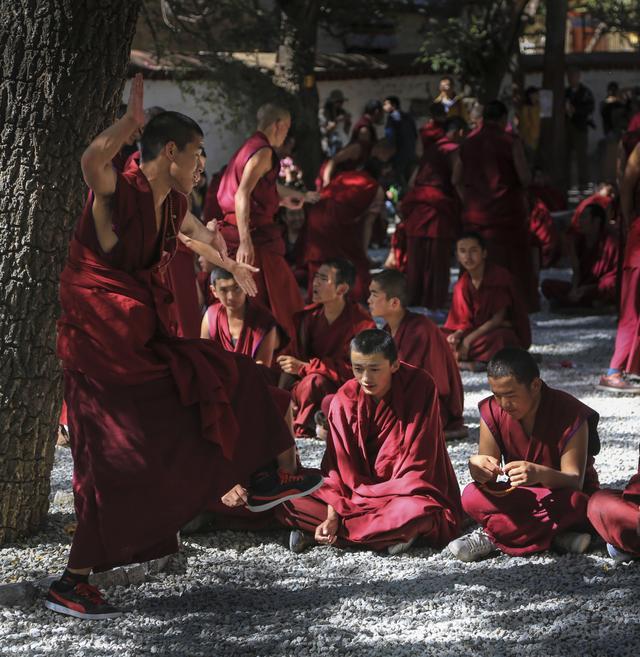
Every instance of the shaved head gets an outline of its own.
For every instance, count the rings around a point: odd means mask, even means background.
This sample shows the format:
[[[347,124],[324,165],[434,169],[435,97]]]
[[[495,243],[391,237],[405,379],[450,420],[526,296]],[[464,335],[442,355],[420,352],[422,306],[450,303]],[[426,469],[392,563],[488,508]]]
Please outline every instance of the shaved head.
[[[279,105],[272,103],[266,103],[259,108],[257,114],[257,126],[259,130],[264,130],[278,121],[289,120],[291,116],[289,111],[285,108]]]

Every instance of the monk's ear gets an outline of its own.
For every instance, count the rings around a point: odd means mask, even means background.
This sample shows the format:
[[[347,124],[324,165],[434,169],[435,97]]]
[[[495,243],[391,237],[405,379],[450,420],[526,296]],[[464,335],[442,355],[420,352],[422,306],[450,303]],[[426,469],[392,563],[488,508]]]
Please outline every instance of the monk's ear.
[[[538,377],[536,377],[532,382],[530,388],[531,392],[537,395],[540,391],[542,386],[542,380]]]
[[[216,299],[220,300],[220,298],[217,293],[215,285],[209,285],[209,287],[213,295]]]
[[[170,141],[165,144],[164,148],[164,152],[166,156],[170,161],[174,161],[178,150],[177,144],[173,141]]]
[[[400,363],[398,359],[391,364],[391,370],[392,374],[398,371],[400,367]]]
[[[337,285],[336,290],[337,294],[340,295],[346,296],[348,293],[350,288],[348,287],[350,286],[345,283],[339,283],[341,284]]]

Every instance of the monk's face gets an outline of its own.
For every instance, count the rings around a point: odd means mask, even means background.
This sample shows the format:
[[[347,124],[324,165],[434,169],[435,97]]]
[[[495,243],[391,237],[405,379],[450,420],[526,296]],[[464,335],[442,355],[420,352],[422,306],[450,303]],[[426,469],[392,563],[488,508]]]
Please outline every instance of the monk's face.
[[[399,300],[395,298],[389,299],[386,293],[377,282],[373,281],[369,287],[369,291],[368,304],[371,315],[377,317],[381,317],[383,318],[392,313],[397,307]]]
[[[353,350],[351,352],[351,360],[354,376],[365,393],[372,396],[379,401],[391,388],[392,380],[392,375],[398,370],[399,366],[398,360],[392,363],[382,353],[377,353],[366,355]]]
[[[338,285],[336,282],[337,273],[335,269],[326,265],[322,265],[314,275],[312,291],[312,301],[315,303],[328,303],[334,301],[339,297],[344,295],[347,290],[348,292],[348,287],[343,284]]]
[[[167,156],[170,161],[169,175],[170,175],[172,186],[176,190],[188,195],[199,181],[200,175],[204,169],[204,159],[202,155],[203,143],[203,137],[196,135],[181,151],[174,142],[169,142],[165,147]]]
[[[464,238],[457,241],[456,248],[457,258],[460,264],[468,271],[472,272],[477,270],[484,265],[487,255],[486,251],[476,239],[470,238]]]
[[[448,78],[442,78],[439,83],[439,91],[443,94],[449,98],[453,96],[453,85],[452,81]]]
[[[281,147],[284,143],[289,132],[291,125],[291,116],[285,116],[287,117],[276,120],[274,127],[274,141],[273,146],[277,148]]]
[[[236,310],[244,306],[246,299],[246,294],[234,279],[220,279],[216,281],[215,286],[210,286],[214,295],[222,304],[228,310]]]
[[[518,382],[513,375],[498,378],[488,377],[489,386],[499,406],[508,414],[516,420],[520,421],[528,415],[535,407],[539,399],[541,384],[541,380],[538,378],[534,379],[530,385]]]

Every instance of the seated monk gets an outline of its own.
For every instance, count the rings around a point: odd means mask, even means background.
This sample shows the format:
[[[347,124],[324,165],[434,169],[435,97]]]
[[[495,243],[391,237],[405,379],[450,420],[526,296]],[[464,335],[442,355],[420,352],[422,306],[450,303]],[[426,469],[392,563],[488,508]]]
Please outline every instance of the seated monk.
[[[385,270],[374,275],[370,286],[369,309],[373,316],[383,318],[386,323],[385,328],[394,338],[401,361],[424,370],[433,377],[437,388],[442,422],[446,438],[461,438],[466,436],[468,432],[463,421],[464,395],[460,373],[452,352],[448,347],[446,339],[435,323],[425,316],[408,310],[408,290],[406,278],[397,270]]]
[[[617,490],[603,489],[595,492],[590,499],[587,511],[589,520],[598,533],[606,542],[609,555],[616,561],[627,561],[640,558],[640,458],[637,473],[631,479],[624,490]]]
[[[507,346],[516,346],[528,349],[531,343],[531,334],[529,320],[515,287],[512,276],[503,268],[487,262],[487,252],[484,240],[478,233],[469,232],[462,235],[457,242],[457,256],[461,266],[465,270],[454,287],[452,305],[443,329],[447,336],[447,340],[461,368],[466,369],[482,368],[481,364],[489,361],[497,351]]]
[[[355,269],[349,261],[342,259],[327,260],[316,273],[313,284],[313,303],[294,316],[298,340],[298,355],[279,355],[276,360],[283,372],[294,378],[291,390],[294,404],[297,408],[294,425],[296,436],[315,436],[315,414],[320,408],[322,400],[325,396],[336,392],[341,385],[353,376],[349,361],[349,344],[352,338],[361,331],[375,326],[369,314],[358,304],[348,298],[349,291],[355,280]]]
[[[210,273],[210,285],[212,294],[220,302],[209,306],[202,319],[200,337],[217,341],[228,351],[240,353],[250,357],[256,362],[267,367],[271,367],[274,352],[289,343],[289,338],[270,312],[256,301],[249,299],[246,293],[237,283],[232,274],[224,269],[217,267]]]
[[[528,220],[529,224],[529,233],[534,253],[534,264],[538,270],[551,267],[556,262],[560,255],[561,247],[560,235],[549,210],[544,202],[533,194],[528,194],[530,209]]]
[[[328,416],[330,428],[322,469],[326,477],[324,484],[303,504],[293,501],[275,513],[284,526],[293,528],[290,538],[290,548],[297,553],[314,542],[341,547],[358,546],[396,554],[406,550],[418,539],[431,546],[440,546],[459,534],[461,518],[459,487],[446,448],[441,424],[436,386],[432,378],[423,370],[398,361],[398,354],[392,337],[385,331],[373,329],[363,331],[352,340],[350,356],[355,378],[343,385],[332,400]]]
[[[540,378],[537,364],[529,353],[519,348],[505,348],[496,354],[487,367],[488,381],[493,395],[480,402],[480,433],[478,453],[469,459],[469,470],[474,481],[465,488],[462,497],[463,510],[480,525],[482,529],[449,543],[450,552],[463,561],[475,561],[498,550],[514,557],[547,550],[552,546],[564,552],[581,553],[588,548],[591,538],[587,516],[588,496],[599,487],[593,456],[599,452],[600,445],[597,431],[598,413],[565,392],[548,387]],[[505,476],[508,482],[498,481]]]
[[[619,239],[615,225],[611,223],[608,211],[612,206],[609,200],[604,208],[602,203],[593,202],[585,206],[579,206],[569,229],[568,244],[573,273],[571,282],[554,279],[543,280],[541,288],[543,295],[550,301],[552,308],[590,307],[616,304],[617,279],[620,260]],[[602,195],[600,199],[608,199]]]

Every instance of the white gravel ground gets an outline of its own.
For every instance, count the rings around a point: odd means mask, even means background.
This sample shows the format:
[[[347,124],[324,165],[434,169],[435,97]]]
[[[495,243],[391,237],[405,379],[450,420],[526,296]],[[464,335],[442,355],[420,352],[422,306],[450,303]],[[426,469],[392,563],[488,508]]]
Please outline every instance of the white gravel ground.
[[[420,548],[395,558],[367,552],[314,548],[297,557],[286,550],[286,531],[256,534],[221,532],[184,539],[188,565],[186,575],[161,574],[140,586],[109,588],[106,595],[128,613],[121,619],[92,623],[61,617],[44,609],[41,599],[28,608],[0,608],[0,655],[97,657],[101,656],[138,657],[143,655],[200,656],[360,656],[364,657],[429,656],[448,657],[517,655],[610,657],[640,655],[640,563],[614,566],[600,544],[584,556],[560,556],[548,553],[526,558],[498,557],[474,564],[459,563],[449,553]],[[541,313],[534,316],[534,352],[543,355],[543,377],[549,384],[571,392],[601,413],[602,451],[596,462],[603,486],[621,486],[636,469],[640,398],[606,396],[594,390],[594,382],[606,367],[612,348],[616,320],[610,316],[567,318]],[[73,520],[70,490],[71,461],[68,450],[58,449],[52,483],[52,503],[48,527],[35,537],[0,550],[0,583],[41,577],[63,570],[69,542],[63,526]],[[484,375],[465,373],[465,415],[472,436],[448,446],[462,487],[469,481],[465,462],[476,446],[478,423],[477,402],[488,393]],[[321,448],[316,442],[302,441],[303,460],[310,465],[319,463]],[[562,360],[574,361],[575,368],[559,368]]]

